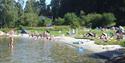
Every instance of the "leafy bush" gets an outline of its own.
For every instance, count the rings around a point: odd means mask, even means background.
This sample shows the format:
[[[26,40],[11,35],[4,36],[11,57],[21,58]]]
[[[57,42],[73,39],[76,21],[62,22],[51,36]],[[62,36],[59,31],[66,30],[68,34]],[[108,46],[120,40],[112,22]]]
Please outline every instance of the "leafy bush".
[[[103,13],[102,16],[103,16],[102,19],[102,25],[106,26],[104,25],[109,26],[115,25],[115,22],[114,22],[116,19],[114,15],[115,14],[109,13]]]
[[[111,26],[115,25],[115,21],[116,19],[114,15],[115,14],[109,13],[98,14],[96,13],[91,13],[87,15],[81,17],[82,20],[81,24],[83,25],[84,24],[86,26],[92,27],[91,26],[95,28],[96,27],[103,26],[101,27],[107,26]]]
[[[6,33],[10,31],[12,29],[8,28],[2,28],[4,29],[0,29],[2,31]]]
[[[120,41],[120,45],[124,47],[125,47],[125,40],[121,40],[123,41]]]
[[[39,20],[38,26],[47,26],[51,24],[52,24],[52,19],[45,17],[45,19],[41,20]]]
[[[44,22],[44,25],[48,26],[48,25],[52,24],[52,19],[48,18],[46,18]]]
[[[71,28],[76,28],[80,27],[80,18],[75,15],[77,14],[73,13],[67,13],[66,15],[65,13],[64,20],[65,18],[65,23],[66,25],[70,25]]]
[[[34,13],[25,13],[24,16],[21,17],[21,25],[26,26],[37,26],[39,19],[38,21],[38,16]]]
[[[64,19],[59,17],[59,18],[56,19],[54,23],[56,25],[63,25],[65,21]]]
[[[86,26],[91,27],[91,26],[94,27],[95,26],[99,26],[98,22],[99,24],[102,17],[102,15],[101,14],[91,13],[93,14],[89,14],[84,17],[85,23]]]

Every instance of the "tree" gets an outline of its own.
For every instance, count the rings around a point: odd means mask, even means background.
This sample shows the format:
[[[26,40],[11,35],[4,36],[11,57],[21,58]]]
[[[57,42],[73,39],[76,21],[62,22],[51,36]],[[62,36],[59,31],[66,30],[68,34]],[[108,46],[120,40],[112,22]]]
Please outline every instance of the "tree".
[[[24,10],[24,13],[21,17],[21,24],[25,26],[37,26],[39,19],[39,17],[36,11],[35,10],[35,6],[34,6],[36,1],[34,0],[28,0],[26,6]]]
[[[44,15],[45,16],[47,12],[46,10],[47,10],[46,6],[47,8],[45,1],[46,0],[39,0],[38,2],[39,12],[39,16],[42,15]]]
[[[75,29],[79,27],[80,27],[80,22],[78,21],[80,21],[79,17],[77,17],[75,13],[67,13],[67,15],[66,13],[64,17],[65,21],[64,24],[66,25],[70,25],[71,28],[75,28]]]
[[[54,24],[57,25],[63,25],[65,21],[64,18],[57,17],[59,18],[55,19]]]
[[[37,26],[39,20],[39,16],[38,18],[37,14],[33,13],[25,13],[23,17],[22,15],[22,19],[24,20],[21,20],[21,25],[25,26],[29,26],[34,27],[32,26]]]
[[[77,14],[78,15],[80,15],[80,11],[83,10],[86,14],[93,13],[102,13],[100,14],[105,13],[113,13],[118,20],[116,21],[116,25],[125,25],[125,20],[124,22],[125,18],[124,19],[125,15],[125,0],[52,0],[52,6],[51,4],[53,12],[53,16],[58,17],[63,17],[66,13],[71,12],[73,12]],[[58,5],[59,4],[61,5]]]
[[[49,17],[44,17],[44,19],[40,20],[38,24],[38,26],[48,26],[52,24],[52,19],[48,18]]]
[[[48,18],[46,18],[44,22],[44,25],[48,26],[52,24],[52,19]]]
[[[51,3],[52,11],[52,15],[53,13],[54,18],[58,18],[60,10],[61,5],[63,0],[52,0]]]
[[[14,27],[15,25],[16,20],[17,22],[18,16],[18,12],[16,7],[15,6],[15,0],[1,0],[0,3],[1,3],[0,8],[1,6],[1,12],[0,10],[1,16],[1,20],[3,24],[3,26],[10,27]]]
[[[106,26],[104,25],[109,26],[115,25],[116,16],[115,18],[114,14],[110,13],[103,13],[102,16],[103,16],[102,19],[102,25]]]
[[[81,10],[80,13],[80,24],[81,26],[85,26],[86,25],[85,22],[85,16],[86,16],[84,11]]]
[[[15,2],[15,8],[17,9],[18,17],[17,15],[18,18],[16,22],[15,21],[15,26],[18,27],[20,27],[22,18],[21,17],[23,14],[23,9],[20,3],[20,1],[16,1],[18,2]]]
[[[99,26],[103,27],[107,26],[111,26],[115,25],[115,20],[116,20],[115,16],[111,13],[104,13],[102,14],[93,13],[89,14],[85,16],[82,18],[84,21],[87,27],[88,25],[89,27],[92,26],[93,28],[97,27],[101,27]],[[91,24],[91,25],[90,26],[90,24]]]
[[[83,18],[85,21],[85,25],[88,27],[94,27],[94,28],[102,25],[101,18],[102,20],[102,15],[100,15],[102,14],[92,13],[87,15]]]
[[[5,17],[4,19],[5,14],[4,9],[5,11],[5,7],[3,1],[4,0],[1,0],[0,3],[0,19],[1,17],[0,22],[0,27],[3,27],[5,23],[5,19],[4,21]]]

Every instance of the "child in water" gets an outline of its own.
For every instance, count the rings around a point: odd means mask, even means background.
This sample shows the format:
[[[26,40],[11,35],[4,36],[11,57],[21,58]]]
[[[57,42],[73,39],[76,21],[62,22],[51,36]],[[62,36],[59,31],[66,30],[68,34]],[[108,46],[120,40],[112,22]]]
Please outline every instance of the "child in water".
[[[9,41],[10,39],[9,46],[9,47],[13,48],[13,44],[14,40],[13,36],[15,33],[13,29],[11,32],[10,30],[9,37]]]
[[[9,47],[13,48],[13,45],[14,39],[11,35],[9,38],[10,42],[9,43]]]

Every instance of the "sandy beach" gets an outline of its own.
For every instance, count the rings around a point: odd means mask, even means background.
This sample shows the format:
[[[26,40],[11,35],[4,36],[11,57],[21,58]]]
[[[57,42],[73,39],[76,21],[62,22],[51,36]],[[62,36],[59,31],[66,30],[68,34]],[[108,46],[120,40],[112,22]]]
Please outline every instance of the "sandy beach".
[[[62,42],[66,44],[78,47],[83,47],[83,48],[93,52],[94,53],[98,53],[102,52],[115,50],[125,48],[119,45],[99,45],[95,44],[95,42],[91,40],[87,39],[76,39],[71,37],[63,36],[56,36],[55,38],[54,36],[54,41]],[[27,34],[20,34],[16,35],[18,34],[14,34],[10,36],[15,37],[21,37],[28,38],[31,37]],[[8,34],[4,34],[6,33],[1,32],[0,36],[4,35],[9,36],[11,35]],[[41,37],[41,39],[42,39],[42,38]]]
[[[58,41],[64,42],[64,43],[78,47],[83,47],[83,48],[93,52],[94,53],[99,53],[103,52],[116,50],[124,48],[125,47],[123,47],[119,45],[99,45],[95,44],[95,42],[91,40],[87,39],[77,39],[69,37],[64,37],[66,36],[62,37],[55,37],[55,39],[60,39]]]

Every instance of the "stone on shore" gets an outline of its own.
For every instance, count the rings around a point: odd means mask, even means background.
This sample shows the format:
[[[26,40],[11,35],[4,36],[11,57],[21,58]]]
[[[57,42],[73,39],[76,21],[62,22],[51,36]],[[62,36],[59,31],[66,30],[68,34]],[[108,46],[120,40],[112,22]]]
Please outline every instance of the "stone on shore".
[[[0,31],[0,36],[3,35],[4,35],[6,34],[2,31]]]

